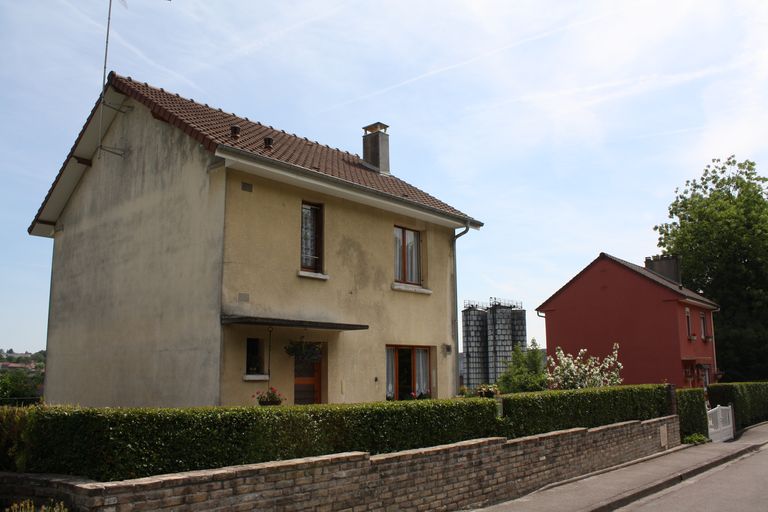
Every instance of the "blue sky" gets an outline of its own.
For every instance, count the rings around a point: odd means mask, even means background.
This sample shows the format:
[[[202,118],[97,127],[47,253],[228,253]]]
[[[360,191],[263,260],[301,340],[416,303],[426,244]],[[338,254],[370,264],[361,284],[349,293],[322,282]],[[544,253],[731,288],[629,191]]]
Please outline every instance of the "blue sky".
[[[301,1],[119,0],[114,2],[108,67],[124,75],[351,152],[361,153],[361,127],[377,120],[389,124],[392,172],[487,224],[459,240],[459,300],[495,297],[522,301],[528,312],[528,336],[544,341],[544,323],[533,310],[602,251],[637,263],[658,251],[653,226],[664,221],[676,187],[696,176],[712,158],[729,156],[756,161],[763,176],[768,164],[768,2],[724,1],[387,1]],[[45,346],[52,240],[27,236],[27,228],[98,95],[102,73],[107,0],[0,0],[0,151],[0,348],[38,350]]]

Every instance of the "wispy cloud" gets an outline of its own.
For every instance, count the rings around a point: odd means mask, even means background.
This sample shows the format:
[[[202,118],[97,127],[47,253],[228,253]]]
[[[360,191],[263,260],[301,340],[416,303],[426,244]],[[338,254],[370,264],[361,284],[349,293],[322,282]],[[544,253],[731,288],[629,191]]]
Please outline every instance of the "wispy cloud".
[[[113,16],[112,25],[110,28],[110,40],[118,43],[143,62],[153,68],[162,72],[162,74],[170,76],[178,82],[188,85],[197,90],[202,90],[196,83],[188,78],[184,75],[171,69],[167,66],[155,60],[148,55],[137,46],[130,42],[127,38],[122,36],[120,31],[115,26],[116,20]],[[106,17],[104,22],[96,21],[74,4],[67,0],[58,0],[65,5],[82,20],[95,29],[101,31],[103,41],[106,34]],[[109,71],[110,64],[108,60],[107,65]]]
[[[639,140],[676,135],[698,132],[702,131],[707,127],[703,125],[698,126],[682,128],[678,129],[657,131],[653,132],[640,134],[632,136],[626,137],[629,140]]]
[[[521,39],[486,51],[469,58],[424,72],[412,77],[360,96],[332,105],[327,108],[320,110],[320,113],[327,112],[351,104],[369,99],[434,76],[458,69],[509,50],[565,32],[574,28],[593,23],[606,17],[603,15],[591,18],[574,22],[530,36]]]
[[[644,75],[632,78],[611,81],[579,87],[574,87],[549,91],[525,94],[490,104],[476,107],[476,110],[494,110],[504,106],[516,103],[527,103],[540,104],[550,102],[554,100],[571,100],[564,103],[570,103],[575,108],[584,108],[615,100],[623,99],[664,89],[684,85],[688,83],[709,78],[715,75],[724,74],[752,64],[755,58],[741,59],[725,65],[715,66],[679,73]]]
[[[322,8],[317,8],[315,4],[311,4],[313,9],[319,11],[315,14],[311,14],[307,17],[273,30],[255,40],[252,36],[252,30],[244,30],[240,27],[233,30],[229,37],[237,42],[226,52],[219,52],[214,59],[200,59],[192,67],[193,72],[199,72],[212,67],[232,62],[240,61],[247,57],[251,56],[264,48],[274,44],[310,25],[335,16],[350,3],[346,0],[330,6],[323,5]]]

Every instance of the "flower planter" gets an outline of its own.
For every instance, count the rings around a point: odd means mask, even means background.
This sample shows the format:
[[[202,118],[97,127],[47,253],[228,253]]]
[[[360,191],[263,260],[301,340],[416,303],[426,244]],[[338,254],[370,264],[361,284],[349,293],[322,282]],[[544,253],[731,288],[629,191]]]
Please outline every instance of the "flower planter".
[[[260,406],[277,406],[281,404],[281,400],[260,400],[258,402]]]

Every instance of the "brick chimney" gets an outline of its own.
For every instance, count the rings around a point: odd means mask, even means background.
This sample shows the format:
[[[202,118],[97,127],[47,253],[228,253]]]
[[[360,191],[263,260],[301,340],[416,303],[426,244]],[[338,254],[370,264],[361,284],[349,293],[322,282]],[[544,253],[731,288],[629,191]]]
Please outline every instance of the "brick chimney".
[[[681,267],[680,269],[681,256],[677,255],[656,255],[654,256],[645,258],[645,268],[654,272],[672,281],[677,284],[681,284]]]
[[[386,132],[388,125],[377,122],[370,125],[363,127],[364,132],[363,139],[363,160],[375,168],[382,174],[390,174],[389,155],[389,136]]]

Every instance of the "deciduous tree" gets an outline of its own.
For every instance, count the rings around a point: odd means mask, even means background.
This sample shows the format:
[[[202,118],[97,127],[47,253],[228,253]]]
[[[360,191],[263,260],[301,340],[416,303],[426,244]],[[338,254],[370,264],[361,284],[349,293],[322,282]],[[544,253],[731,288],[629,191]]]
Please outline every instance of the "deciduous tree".
[[[507,393],[531,391],[539,391],[547,388],[546,375],[542,353],[534,339],[531,343],[530,347],[524,352],[519,344],[514,347],[511,361],[508,364],[507,370],[498,378],[497,383],[502,393]]]
[[[758,174],[755,163],[748,160],[739,162],[732,156],[723,161],[716,159],[706,166],[700,178],[687,181],[682,190],[677,189],[675,198],[668,210],[669,222],[654,227],[659,234],[658,244],[664,253],[682,255],[681,266],[683,285],[719,303],[721,309],[715,316],[715,334],[719,370],[725,372],[724,380],[734,381],[764,379],[768,378],[768,198],[767,179]]]

